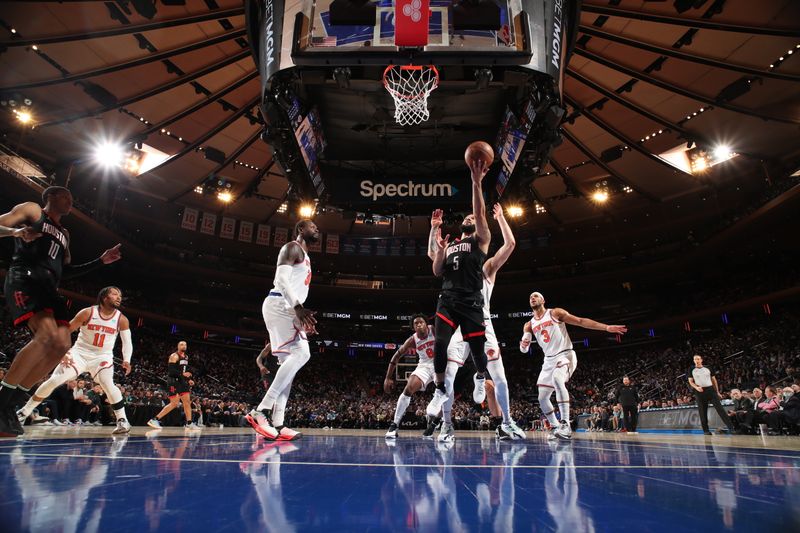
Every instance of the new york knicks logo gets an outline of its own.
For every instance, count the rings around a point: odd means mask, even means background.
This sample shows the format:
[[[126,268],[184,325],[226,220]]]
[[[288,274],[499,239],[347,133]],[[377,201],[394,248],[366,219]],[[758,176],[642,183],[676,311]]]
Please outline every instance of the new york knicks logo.
[[[403,6],[403,16],[410,17],[413,22],[419,22],[421,19],[421,0],[412,0],[411,2]]]

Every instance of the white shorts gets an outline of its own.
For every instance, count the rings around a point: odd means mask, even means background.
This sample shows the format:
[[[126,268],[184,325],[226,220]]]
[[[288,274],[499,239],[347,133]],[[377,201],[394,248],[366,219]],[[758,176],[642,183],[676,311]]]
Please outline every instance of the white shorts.
[[[86,372],[90,373],[93,381],[99,372],[109,368],[113,375],[113,353],[99,354],[81,350],[73,346],[65,355],[72,359],[72,363],[68,365],[59,364],[54,373],[67,372],[75,372],[76,377]]]
[[[272,353],[281,362],[289,355],[293,344],[308,341],[304,330],[293,310],[289,307],[283,297],[269,296],[264,300],[262,307],[262,313],[268,332]]]
[[[456,363],[460,368],[465,363],[471,352],[468,342],[464,341],[460,329],[458,327],[451,338],[447,351],[448,362]],[[492,324],[490,320],[486,320],[485,331],[485,338],[484,351],[489,362],[500,358],[500,348]]]
[[[418,365],[412,373],[411,375],[418,377],[422,383],[423,390],[431,383],[435,381],[435,371],[433,366],[427,364],[425,365]]]
[[[563,377],[563,382],[567,383],[577,367],[577,357],[574,350],[568,350],[549,358],[545,358],[541,371],[537,379],[537,385],[555,388],[555,376]]]

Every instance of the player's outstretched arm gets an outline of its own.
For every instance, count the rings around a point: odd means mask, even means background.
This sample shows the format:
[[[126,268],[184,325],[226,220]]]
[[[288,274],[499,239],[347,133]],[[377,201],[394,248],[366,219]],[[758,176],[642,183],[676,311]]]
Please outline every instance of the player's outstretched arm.
[[[15,227],[27,223],[32,223],[36,221],[41,217],[42,209],[38,204],[31,202],[26,202],[21,204],[16,205],[10,212],[0,215],[0,237],[14,237],[21,238],[26,242],[30,242],[40,237],[41,233],[34,232],[29,226]]]
[[[269,372],[265,365],[263,364],[263,360],[268,357],[271,353],[271,345],[269,341],[256,357],[256,364],[261,374],[264,375],[268,374]]]
[[[393,376],[400,358],[404,354],[408,352],[415,344],[413,334],[399,347],[390,360],[384,382],[384,391],[387,393],[391,392],[394,387],[394,380]]]
[[[450,236],[449,234],[442,238],[441,235],[441,228],[437,228],[435,233],[436,245],[436,251],[433,258],[432,272],[435,276],[440,277],[443,275],[445,259],[446,255],[445,251],[449,243]]]
[[[562,308],[557,308],[553,310],[552,315],[556,320],[572,325],[579,326],[588,329],[603,331],[619,334],[621,335],[627,333],[627,327],[624,325],[608,325],[591,319],[579,317],[572,315]]]
[[[510,226],[505,218],[501,204],[495,204],[493,207],[493,216],[498,223],[500,227],[503,238],[503,243],[493,257],[486,261],[484,268],[484,274],[490,282],[494,283],[495,275],[499,270],[508,260],[516,245],[516,241]]]
[[[486,215],[486,211],[482,188],[482,181],[488,171],[488,167],[482,159],[474,159],[468,164],[471,172],[472,188],[472,202],[473,212],[476,222],[476,236],[481,250],[486,254],[491,238],[491,236]]]
[[[522,353],[528,353],[529,351],[533,336],[532,335],[532,330],[530,322],[526,322],[523,328],[523,335],[521,339],[519,348]]]
[[[129,320],[125,315],[121,315],[119,322],[120,337],[122,344],[122,355],[123,359],[122,366],[125,372],[125,375],[129,375],[132,369],[131,364],[133,349],[131,333]]]
[[[91,316],[92,308],[85,308],[80,310],[70,322],[69,327],[71,333],[76,331],[82,326],[87,324]]]
[[[429,235],[427,256],[433,261],[435,259],[437,248],[437,231],[441,226],[443,222],[443,212],[440,208],[433,211],[431,218],[431,229]]]

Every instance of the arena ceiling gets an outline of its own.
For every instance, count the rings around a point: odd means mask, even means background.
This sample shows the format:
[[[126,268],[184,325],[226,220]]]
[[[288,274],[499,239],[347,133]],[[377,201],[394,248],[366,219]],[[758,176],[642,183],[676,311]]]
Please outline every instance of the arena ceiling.
[[[765,169],[796,163],[800,148],[800,3],[792,0],[755,3],[749,0],[675,1],[584,1],[576,49],[567,71],[564,94],[567,111],[562,144],[554,150],[550,164],[533,183],[533,193],[547,212],[537,216],[530,205],[526,216],[533,226],[559,225],[651,209],[656,205],[685,200],[687,205],[732,184],[759,187]],[[272,163],[271,150],[259,137],[263,122],[258,111],[259,79],[246,37],[244,9],[242,0],[189,0],[155,3],[156,11],[143,15],[134,8],[148,2],[73,2],[57,1],[3,2],[0,25],[0,75],[2,90],[2,125],[7,146],[32,155],[52,167],[73,165],[73,183],[99,176],[89,162],[92,147],[103,139],[141,142],[169,156],[165,161],[125,183],[125,188],[180,206],[219,211],[244,220],[280,222],[279,206],[285,201],[288,183],[279,166]],[[741,155],[699,174],[674,167],[657,156],[692,143],[710,151],[720,144]],[[233,202],[224,206],[214,197],[193,192],[210,175],[224,176],[232,185]],[[353,222],[338,215],[324,216],[324,230],[346,233]],[[590,197],[606,186],[613,198],[601,205]],[[19,108],[27,103],[32,119],[27,125],[18,122]],[[475,106],[474,121],[480,121],[480,106]]]

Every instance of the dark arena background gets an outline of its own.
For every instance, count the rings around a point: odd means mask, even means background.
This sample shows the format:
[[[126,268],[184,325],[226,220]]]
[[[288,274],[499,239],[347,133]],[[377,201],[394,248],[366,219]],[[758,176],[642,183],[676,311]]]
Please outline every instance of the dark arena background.
[[[121,0],[0,2],[0,274],[5,282],[0,332],[0,531],[496,531],[798,531],[800,522],[800,3],[792,0]],[[484,177],[465,163],[465,148],[476,140],[488,143],[495,155]],[[483,314],[486,333],[471,333],[451,297]],[[492,238],[482,273],[467,259],[479,256],[485,220]],[[470,271],[492,300],[465,291]],[[447,344],[452,324],[464,327],[465,342]],[[452,356],[483,344],[460,368]],[[477,230],[460,229],[471,213]],[[433,375],[448,363],[447,378]]]

